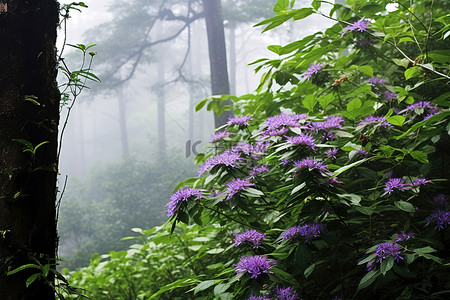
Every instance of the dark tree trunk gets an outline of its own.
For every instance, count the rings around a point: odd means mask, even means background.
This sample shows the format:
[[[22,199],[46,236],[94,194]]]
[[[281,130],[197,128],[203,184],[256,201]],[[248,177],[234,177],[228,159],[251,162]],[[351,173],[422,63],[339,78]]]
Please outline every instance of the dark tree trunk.
[[[57,245],[57,239],[55,213],[57,164],[57,141],[60,97],[56,81],[57,69],[55,44],[58,19],[58,3],[53,0],[26,1],[20,0],[3,0],[8,8],[0,13],[0,202],[0,268],[0,298],[5,300],[30,299],[54,299],[54,292],[48,283],[55,284],[51,271],[47,278],[48,282],[37,280],[27,288],[25,284],[27,277],[36,273],[37,269],[30,269],[8,276],[6,272],[28,263],[35,263],[31,258],[37,258],[43,265],[54,264]],[[31,143],[34,147],[43,142],[48,142],[37,149],[35,155],[30,152],[24,152],[24,141]],[[40,105],[25,100],[29,94],[35,96]]]
[[[203,0],[203,4],[207,31],[210,65],[211,79],[211,89],[213,95],[230,94],[230,90],[227,67],[226,50],[222,10],[220,0]],[[215,127],[217,128],[227,123],[228,119],[233,113],[230,111],[226,111],[220,116],[215,115]],[[224,101],[222,105],[231,105],[231,101]]]

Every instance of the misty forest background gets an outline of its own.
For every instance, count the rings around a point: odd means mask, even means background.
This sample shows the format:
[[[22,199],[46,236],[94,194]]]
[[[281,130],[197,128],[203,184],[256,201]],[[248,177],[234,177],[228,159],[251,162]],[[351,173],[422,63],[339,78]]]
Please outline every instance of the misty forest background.
[[[120,239],[131,234],[130,228],[150,228],[166,221],[166,204],[177,183],[196,174],[197,168],[194,163],[195,152],[204,151],[214,130],[213,113],[202,110],[195,113],[194,105],[210,95],[208,47],[204,17],[190,23],[190,35],[186,27],[177,37],[170,39],[186,24],[182,21],[157,19],[149,40],[170,40],[143,50],[139,62],[133,55],[158,11],[158,1],[126,1],[87,0],[82,13],[72,12],[67,27],[66,43],[75,45],[81,43],[86,45],[97,44],[90,50],[97,51],[92,69],[102,82],[88,84],[90,88],[81,94],[71,112],[70,120],[65,131],[61,161],[60,186],[68,178],[65,192],[60,210],[59,225],[61,266],[72,269],[87,265],[92,254],[125,249],[132,243]],[[308,21],[285,24],[261,36],[261,28],[253,28],[254,24],[273,15],[274,0],[256,0],[250,1],[222,0],[224,19],[231,94],[240,96],[255,90],[259,83],[259,77],[249,63],[261,57],[276,55],[267,50],[267,46],[273,44],[286,44],[328,27],[333,22],[317,16],[311,16]],[[75,67],[81,58],[79,51],[69,51],[66,63]],[[186,1],[171,1],[174,14],[184,15]],[[310,1],[296,1],[296,7],[307,7]],[[60,48],[64,36],[60,33]]]

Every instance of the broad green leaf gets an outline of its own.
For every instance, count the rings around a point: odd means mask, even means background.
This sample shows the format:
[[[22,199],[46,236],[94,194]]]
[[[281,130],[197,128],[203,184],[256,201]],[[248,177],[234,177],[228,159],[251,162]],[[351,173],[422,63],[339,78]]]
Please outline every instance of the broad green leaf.
[[[416,211],[415,207],[410,203],[405,201],[395,201],[394,204],[400,209],[404,211],[412,213]]]
[[[224,284],[218,284],[217,287],[216,285],[214,289],[214,293],[217,297],[218,296],[224,293],[231,285],[230,283],[226,283]]]
[[[390,256],[383,260],[380,266],[380,272],[384,275],[393,267],[394,263],[394,261],[393,256]]]
[[[424,152],[417,150],[415,150],[408,153],[413,157],[413,158],[422,163],[429,163],[427,154]]]
[[[347,104],[347,111],[353,111],[361,107],[362,103],[358,98],[356,98],[354,99]]]
[[[205,290],[214,285],[215,284],[215,280],[208,280],[200,283],[195,287],[194,291],[194,295],[201,291]]]
[[[277,15],[283,12],[284,11],[288,10],[289,6],[289,0],[278,0],[274,6],[273,11]]]
[[[32,275],[27,279],[26,283],[26,287],[29,287],[34,281],[40,277],[41,277],[42,274],[41,273],[37,273]]]
[[[392,59],[396,65],[403,67],[406,69],[408,68],[409,63],[410,63],[408,59],[404,58],[405,59]]]
[[[302,103],[304,107],[308,109],[308,110],[312,112],[314,109],[314,107],[317,102],[313,94],[309,94],[303,99]]]
[[[358,287],[358,291],[363,289],[371,285],[380,274],[381,274],[379,270],[372,270],[368,272],[361,280]]]
[[[326,108],[334,99],[334,95],[331,93],[330,93],[320,97],[317,100],[323,109],[327,109]]]
[[[370,159],[368,158],[364,158],[364,159],[357,161],[348,165],[344,166],[333,172],[333,176],[335,176],[335,177],[348,170],[351,168],[352,168],[359,165],[368,160]]]
[[[306,278],[307,278],[311,275],[315,268],[316,264],[314,263],[310,265],[304,272],[305,279]]]
[[[371,67],[367,65],[363,65],[365,66],[360,66],[359,68],[360,72],[368,76],[373,77],[373,71],[372,67]]]
[[[402,126],[405,120],[405,117],[398,115],[394,115],[396,116],[391,116],[386,118],[386,121],[393,125],[398,126]]]
[[[440,121],[441,120],[449,115],[450,115],[450,112],[449,111],[443,112],[442,112],[423,121],[417,123],[412,126],[407,131],[400,135],[393,138],[397,140],[406,136],[412,132],[425,125]]]
[[[417,66],[413,66],[415,67],[408,68],[404,73],[405,79],[407,80],[411,78],[417,77],[422,75],[422,70]]]

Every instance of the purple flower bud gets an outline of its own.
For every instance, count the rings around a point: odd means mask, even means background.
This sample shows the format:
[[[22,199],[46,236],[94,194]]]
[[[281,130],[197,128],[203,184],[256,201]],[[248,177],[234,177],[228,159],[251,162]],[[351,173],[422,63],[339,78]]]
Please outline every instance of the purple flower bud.
[[[268,273],[272,266],[272,262],[267,257],[263,256],[250,256],[248,257],[242,256],[240,261],[236,264],[233,264],[234,267],[236,267],[236,273],[243,273],[247,272],[251,274],[251,278],[256,278],[260,275],[264,273]]]
[[[266,234],[262,234],[255,230],[248,230],[244,232],[239,234],[232,233],[235,237],[234,242],[234,246],[237,247],[246,243],[249,243],[253,245],[253,248],[257,248],[260,246],[261,240],[265,239]]]

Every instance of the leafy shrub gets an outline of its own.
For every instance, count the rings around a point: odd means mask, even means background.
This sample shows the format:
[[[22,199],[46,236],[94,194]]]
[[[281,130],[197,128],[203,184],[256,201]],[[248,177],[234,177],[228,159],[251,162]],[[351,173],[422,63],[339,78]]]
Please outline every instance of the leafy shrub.
[[[193,297],[197,299],[397,299],[445,299],[450,292],[449,274],[450,172],[449,80],[448,23],[449,4],[444,1],[414,1],[409,4],[401,2],[390,11],[385,10],[389,0],[348,0],[345,5],[335,4],[327,16],[319,10],[324,2],[313,0],[311,8],[292,9],[290,1],[278,0],[274,10],[276,16],[260,23],[269,30],[291,19],[298,20],[315,13],[331,18],[334,12],[339,12],[339,22],[327,29],[285,46],[275,45],[269,47],[279,58],[258,60],[256,70],[265,70],[256,93],[239,97],[224,96],[204,100],[196,106],[218,111],[222,100],[233,99],[235,113],[242,116],[231,119],[212,139],[218,151],[198,155],[196,159],[201,165],[198,177],[188,179],[178,185],[170,200],[168,213],[173,229],[186,223],[216,230],[221,252],[213,266],[221,267],[211,275],[207,264],[187,276],[162,287],[153,297],[163,296],[166,291],[180,286],[180,293],[172,292],[172,297]],[[187,260],[186,265],[196,265],[202,260]],[[185,295],[186,285],[192,286],[191,294]]]

